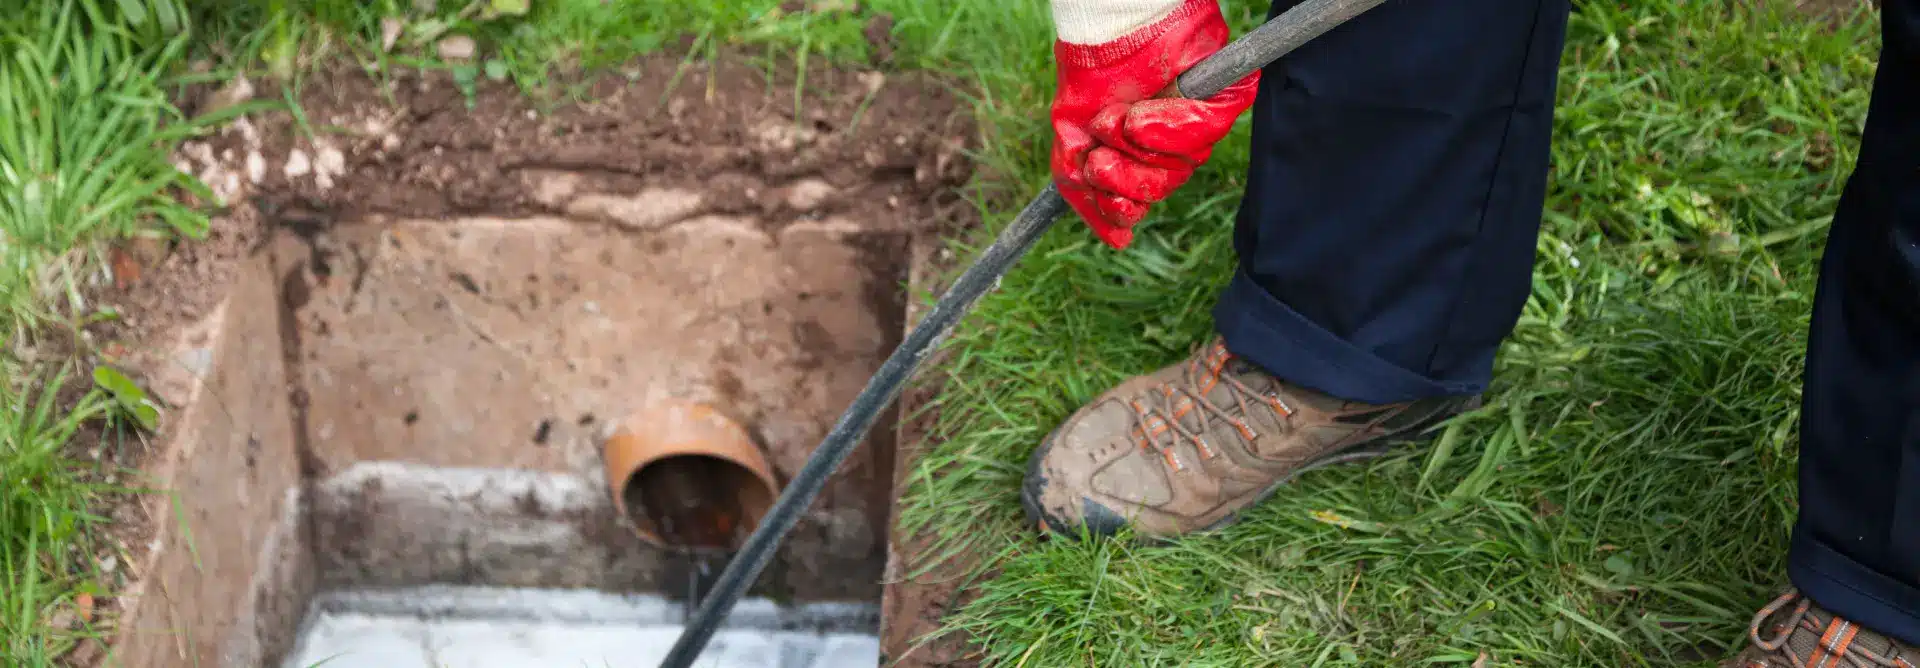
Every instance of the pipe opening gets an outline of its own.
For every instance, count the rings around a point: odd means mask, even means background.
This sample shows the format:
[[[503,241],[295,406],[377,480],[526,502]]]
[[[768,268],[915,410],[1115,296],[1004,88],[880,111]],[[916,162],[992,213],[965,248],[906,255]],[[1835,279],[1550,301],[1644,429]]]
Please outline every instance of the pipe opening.
[[[657,545],[709,552],[737,549],[753,531],[771,507],[779,490],[761,449],[744,428],[709,405],[669,400],[642,410],[628,417],[604,443],[603,453],[610,493],[617,508],[642,539]]]
[[[745,467],[722,458],[704,455],[677,455],[661,459],[643,467],[630,476],[620,494],[629,521],[643,534],[653,534],[667,545],[698,550],[727,550],[737,547],[757,525],[757,521],[773,503],[774,498],[753,472]]]

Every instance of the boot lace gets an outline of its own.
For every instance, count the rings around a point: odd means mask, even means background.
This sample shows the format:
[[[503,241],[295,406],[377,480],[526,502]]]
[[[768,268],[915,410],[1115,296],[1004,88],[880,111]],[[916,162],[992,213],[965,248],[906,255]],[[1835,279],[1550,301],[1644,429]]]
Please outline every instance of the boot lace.
[[[1217,341],[1206,354],[1192,356],[1182,373],[1184,382],[1164,384],[1129,402],[1134,414],[1133,436],[1143,449],[1156,452],[1175,470],[1183,470],[1185,465],[1174,448],[1181,442],[1191,443],[1204,459],[1212,459],[1219,454],[1205,439],[1215,419],[1225,422],[1247,441],[1253,441],[1259,435],[1244,419],[1254,405],[1266,406],[1283,418],[1293,415],[1293,409],[1274,391],[1258,391],[1225,370],[1233,356]],[[1209,400],[1207,395],[1224,383],[1238,410],[1237,415]],[[1190,429],[1181,421],[1190,415],[1198,418],[1198,429]]]
[[[1832,615],[1824,627],[1809,615],[1813,603],[1795,590],[1790,590],[1761,609],[1754,618],[1749,632],[1754,645],[1774,656],[1787,658],[1794,668],[1821,668],[1849,666],[1856,668],[1916,668],[1915,663],[1898,644],[1891,644],[1885,656],[1856,645],[1854,640],[1864,629],[1852,622]],[[1817,634],[1820,639],[1809,657],[1797,656],[1789,647],[1789,640],[1796,631]],[[1762,632],[1768,620],[1787,608],[1793,606],[1792,611],[1783,622],[1773,626],[1770,634]],[[1772,664],[1756,661],[1749,664],[1749,668],[1771,668]]]

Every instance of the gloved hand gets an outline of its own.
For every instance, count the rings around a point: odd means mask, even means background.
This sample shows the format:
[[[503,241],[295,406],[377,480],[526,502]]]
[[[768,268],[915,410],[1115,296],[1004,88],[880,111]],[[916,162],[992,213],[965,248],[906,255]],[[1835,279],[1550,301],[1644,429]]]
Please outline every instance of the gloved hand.
[[[1150,99],[1169,87],[1180,73],[1224,46],[1230,34],[1216,0],[1053,0],[1053,10],[1058,36],[1054,49],[1059,76],[1050,115],[1055,137],[1050,163],[1055,182],[1062,195],[1102,241],[1121,250],[1132,241],[1132,227],[1146,215],[1148,208],[1185,183],[1256,97],[1258,71],[1206,100]]]

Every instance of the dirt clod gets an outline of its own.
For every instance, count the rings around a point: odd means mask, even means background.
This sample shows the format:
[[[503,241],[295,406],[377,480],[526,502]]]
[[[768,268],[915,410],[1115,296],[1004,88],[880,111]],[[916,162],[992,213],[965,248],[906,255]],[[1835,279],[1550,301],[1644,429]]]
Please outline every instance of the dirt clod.
[[[806,179],[795,183],[785,188],[784,200],[788,206],[798,211],[811,211],[817,208],[825,201],[834,194],[835,190],[833,186],[818,179]]]
[[[283,170],[283,174],[290,179],[304,176],[312,171],[312,163],[306,152],[300,149],[293,149],[288,155]]]
[[[381,48],[383,52],[390,51],[397,42],[405,27],[405,21],[395,17],[386,17],[381,20]]]
[[[477,45],[473,38],[465,36],[450,36],[439,41],[436,47],[437,52],[442,59],[453,61],[462,61],[470,59],[474,56],[477,50]]]

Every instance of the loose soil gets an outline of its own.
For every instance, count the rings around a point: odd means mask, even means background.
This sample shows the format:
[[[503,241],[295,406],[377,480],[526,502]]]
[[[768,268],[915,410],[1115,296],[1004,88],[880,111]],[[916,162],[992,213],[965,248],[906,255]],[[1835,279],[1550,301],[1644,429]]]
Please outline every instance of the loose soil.
[[[617,416],[615,379],[657,371],[735,407],[761,438],[782,480],[790,476],[900,334],[908,246],[972,222],[958,191],[971,172],[965,157],[974,130],[954,95],[927,77],[810,67],[796,96],[791,65],[764,70],[727,57],[707,64],[659,56],[583,84],[585,101],[543,108],[509,86],[485,82],[468,92],[444,72],[396,71],[377,77],[347,66],[313,76],[299,96],[302,113],[258,112],[183,146],[178,159],[220,198],[206,240],[173,244],[137,243],[113,249],[114,282],[98,296],[126,317],[94,327],[93,335],[163,403],[189,395],[173,355],[194,323],[219,304],[250,258],[275,257],[300,465],[310,479],[382,453],[381,446],[418,437],[423,425],[459,424],[462,405],[471,413],[463,428],[440,427],[446,439],[474,433],[517,446],[504,463],[579,469],[576,455],[538,455],[552,443],[582,443]],[[796,533],[796,543],[871,545],[859,582],[817,578],[845,568],[844,553],[800,568],[786,593],[801,598],[872,598],[884,549],[892,472],[890,418],[875,429],[874,460],[853,464],[816,507],[827,511]],[[652,354],[694,358],[700,373],[612,362],[620,351],[580,344],[578,313],[623,308],[622,296],[643,304],[673,303],[694,312],[647,326],[645,309],[617,314],[638,338],[610,339]],[[398,364],[409,372],[444,362],[450,375],[513,382],[512,365],[540,358],[554,372],[519,389],[530,394],[496,411],[458,394],[498,391],[381,372],[376,356],[410,336],[408,353],[444,351]],[[142,561],[154,521],[169,521],[164,506],[150,500],[113,509],[117,553]],[[404,405],[340,388],[395,389],[412,378],[411,396],[435,396],[424,405]],[[427,340],[447,319],[511,324],[525,331],[447,330],[445,341]],[[756,286],[746,301],[676,302],[736,283]],[[181,104],[189,114],[204,111],[215,92],[191,89]],[[587,400],[544,391],[571,381],[595,386]],[[158,454],[132,449],[119,463],[137,465]],[[263,85],[256,99],[277,99],[282,92]]]
[[[557,201],[574,192],[637,192],[643,187],[687,187],[709,194],[697,209],[678,212],[678,221],[706,214],[750,214],[780,223],[838,215],[878,230],[943,233],[970,219],[971,210],[956,193],[972,169],[962,154],[975,139],[972,123],[951,91],[929,77],[810,66],[797,104],[791,66],[758,67],[723,57],[712,66],[665,56],[636,61],[618,73],[583,82],[584,100],[543,111],[513,86],[484,81],[469,95],[446,72],[397,69],[378,78],[346,65],[312,76],[299,96],[302,114],[254,114],[180,150],[177,162],[226,197],[205,239],[176,244],[134,243],[114,251],[117,288],[108,297],[128,315],[100,333],[143,341],[178,327],[220,299],[237,258],[259,250],[268,229],[284,229],[309,238],[335,222],[369,218],[511,217],[568,213]],[[611,223],[661,226],[639,212],[589,203],[577,209]],[[189,90],[180,105],[189,114],[204,111],[220,92],[208,87]],[[254,98],[276,100],[282,92],[264,84]]]

